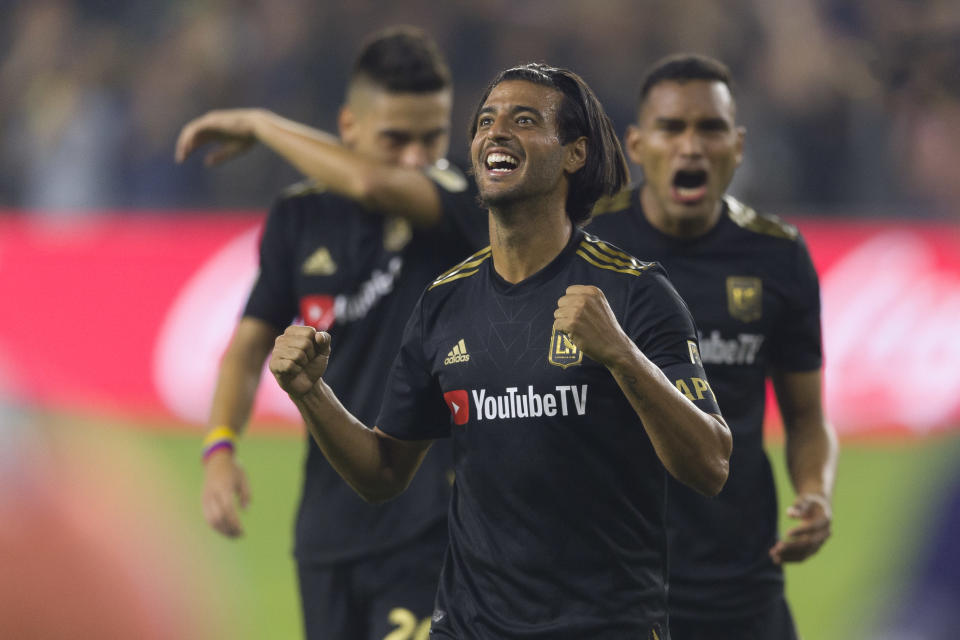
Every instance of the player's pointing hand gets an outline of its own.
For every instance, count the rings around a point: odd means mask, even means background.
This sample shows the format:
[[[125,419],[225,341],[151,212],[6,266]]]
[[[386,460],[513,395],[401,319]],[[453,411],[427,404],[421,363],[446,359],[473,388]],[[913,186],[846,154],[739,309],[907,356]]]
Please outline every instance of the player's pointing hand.
[[[310,326],[290,326],[276,339],[269,365],[270,369],[282,389],[292,396],[299,397],[309,392],[326,371],[330,352],[331,336],[325,332],[318,332]]]
[[[629,345],[630,340],[623,331],[615,317],[602,291],[595,286],[573,285],[567,288],[564,296],[559,299],[554,314],[554,328],[565,332],[575,345],[591,358],[608,367],[612,366],[618,357],[625,353],[625,347]]]

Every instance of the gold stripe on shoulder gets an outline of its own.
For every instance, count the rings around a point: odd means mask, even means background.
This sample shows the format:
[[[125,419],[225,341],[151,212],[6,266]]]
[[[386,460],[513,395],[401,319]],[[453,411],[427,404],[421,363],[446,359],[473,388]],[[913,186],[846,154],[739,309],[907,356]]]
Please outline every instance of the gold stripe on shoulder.
[[[596,237],[589,234],[585,234],[584,242],[589,244],[613,259],[618,259],[633,262],[639,267],[645,267],[649,264],[635,257]]]
[[[794,226],[771,214],[761,214],[733,197],[726,194],[724,198],[730,219],[740,227],[757,233],[790,240],[796,240],[799,235],[798,229]]]
[[[432,289],[437,286],[477,273],[479,267],[491,254],[491,247],[486,247],[441,274],[429,285],[428,290]]]
[[[638,276],[642,275],[645,268],[637,269],[617,266],[609,262],[601,261],[595,258],[582,248],[578,248],[576,254],[592,265],[602,269],[611,270],[616,272]]]
[[[596,246],[586,241],[582,241],[580,245],[580,249],[586,251],[599,261],[620,267],[637,270],[643,270],[643,266],[640,262],[625,254],[621,254],[622,258],[612,256],[600,251]]]
[[[425,169],[426,175],[445,190],[454,193],[459,193],[465,191],[469,185],[466,177],[459,170],[456,166],[451,164],[446,159],[441,160]]]
[[[468,268],[472,266],[471,263],[476,262],[477,265],[490,254],[492,250],[490,246],[478,251],[437,276],[436,280],[441,279],[447,275],[464,268]]]
[[[591,213],[591,217],[595,217],[602,214],[615,212],[623,210],[629,207],[632,195],[635,191],[633,187],[628,187],[614,195],[601,197],[595,204]]]
[[[581,246],[599,259],[620,266],[642,272],[652,267],[655,263],[640,260],[633,256],[616,248],[608,243],[586,233],[585,238],[581,242]]]
[[[289,186],[282,191],[280,195],[282,199],[294,198],[312,194],[320,194],[326,192],[326,187],[312,180],[304,180]]]
[[[473,269],[475,270],[464,271],[455,273],[441,280],[439,279],[433,282],[427,289],[430,290],[441,285],[463,278],[471,276],[477,273],[480,269]]]

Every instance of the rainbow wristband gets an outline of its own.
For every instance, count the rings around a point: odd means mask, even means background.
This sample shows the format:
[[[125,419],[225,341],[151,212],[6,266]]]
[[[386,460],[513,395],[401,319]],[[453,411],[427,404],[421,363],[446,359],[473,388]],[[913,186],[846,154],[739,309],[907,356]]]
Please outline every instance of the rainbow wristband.
[[[205,437],[203,441],[203,448],[202,461],[205,463],[210,456],[217,450],[225,449],[234,450],[237,436],[235,432],[228,426],[218,426],[211,430]]]

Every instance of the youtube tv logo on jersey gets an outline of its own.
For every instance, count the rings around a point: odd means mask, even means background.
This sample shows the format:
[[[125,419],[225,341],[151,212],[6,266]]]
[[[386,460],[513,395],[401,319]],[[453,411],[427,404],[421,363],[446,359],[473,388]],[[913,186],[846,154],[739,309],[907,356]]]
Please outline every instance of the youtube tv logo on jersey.
[[[444,399],[451,412],[452,419],[454,425],[461,426],[465,424],[469,421],[469,400],[466,390],[460,389],[444,393]]]

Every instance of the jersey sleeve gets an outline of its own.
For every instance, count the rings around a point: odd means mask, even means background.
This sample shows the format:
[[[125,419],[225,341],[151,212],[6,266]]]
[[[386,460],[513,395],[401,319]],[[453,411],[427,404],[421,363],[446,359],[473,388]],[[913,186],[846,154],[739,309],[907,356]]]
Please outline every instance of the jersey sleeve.
[[[399,352],[394,361],[388,376],[377,424],[380,430],[393,437],[404,440],[421,440],[448,437],[450,433],[450,415],[442,396],[438,381],[431,371],[424,352],[422,313],[422,298],[406,324]]]
[[[440,199],[443,217],[441,227],[444,232],[453,233],[463,239],[467,246],[467,251],[471,253],[489,244],[487,212],[480,206],[474,181],[466,177],[455,165],[432,166],[424,172],[436,185]]]
[[[263,320],[281,329],[285,328],[298,313],[296,296],[293,287],[294,279],[294,267],[292,263],[294,248],[291,242],[292,231],[291,226],[294,220],[289,203],[281,200],[275,204],[268,215],[262,234],[260,242],[259,273],[249,297],[243,315]]]
[[[703,412],[720,414],[720,410],[706,375],[700,355],[696,326],[686,305],[661,269],[642,277],[649,278],[645,287],[632,296],[628,308],[624,329],[644,355],[663,371],[669,380]]]
[[[796,372],[817,370],[822,366],[822,347],[820,294],[818,277],[805,244],[801,237],[797,242],[791,281],[786,289],[788,298],[785,311],[775,324],[769,347],[769,358],[771,366],[777,369]]]

